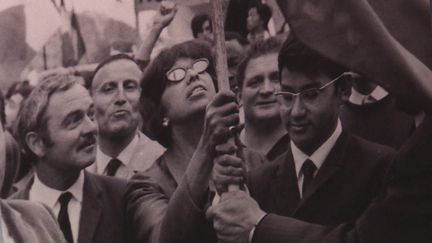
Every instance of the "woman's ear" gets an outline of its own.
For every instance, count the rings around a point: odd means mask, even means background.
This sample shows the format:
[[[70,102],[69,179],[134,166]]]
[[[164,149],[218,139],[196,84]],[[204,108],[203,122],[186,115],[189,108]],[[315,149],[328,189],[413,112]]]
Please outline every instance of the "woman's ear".
[[[42,139],[40,135],[35,132],[29,132],[28,134],[27,132],[25,139],[26,143],[29,148],[35,155],[39,157],[43,157],[45,155],[46,151],[46,146]]]

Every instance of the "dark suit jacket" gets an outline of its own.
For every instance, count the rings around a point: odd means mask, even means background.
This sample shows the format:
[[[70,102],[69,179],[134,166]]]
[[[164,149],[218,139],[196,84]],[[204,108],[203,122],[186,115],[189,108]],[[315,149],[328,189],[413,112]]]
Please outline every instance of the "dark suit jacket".
[[[41,204],[22,200],[0,200],[1,217],[2,217],[5,224],[2,227],[3,233],[6,229],[16,243],[66,243],[62,233],[53,215],[49,211],[48,209]]]
[[[335,227],[331,226],[312,224],[289,217],[278,216],[274,214],[268,214],[256,229],[253,242],[258,243],[270,242],[277,243],[289,242],[304,243],[420,243],[432,242],[432,152],[432,120],[429,116],[399,151],[387,177],[385,188],[376,200],[372,202],[369,206],[356,221],[346,222]]]
[[[126,231],[127,227],[124,209],[124,198],[127,182],[121,179],[97,175],[85,171],[83,199],[78,237],[78,243],[122,243],[127,242],[128,235]],[[23,189],[10,197],[17,199],[29,199],[29,193],[33,180]]]
[[[287,216],[313,223],[329,225],[335,225],[356,219],[366,208],[378,193],[378,189],[382,187],[387,170],[394,156],[394,152],[391,148],[372,143],[347,133],[343,132],[321,167],[312,183],[310,190],[300,200],[294,162],[290,146],[285,157],[250,173],[248,178],[251,196],[255,198],[264,211],[281,216]],[[266,217],[265,222],[273,217]]]
[[[187,181],[186,180],[176,181],[172,173],[172,164],[161,156],[153,165],[150,169],[143,173],[137,173],[129,183],[127,197],[127,212],[129,216],[133,240],[132,242],[155,242],[159,243],[166,242],[168,243],[173,242],[177,243],[184,242],[216,242],[215,234],[212,229],[212,223],[205,220],[205,208],[196,205],[191,198]],[[253,168],[262,165],[265,161],[264,157],[256,153],[249,150],[245,150],[245,159],[249,168]],[[212,199],[211,195],[202,195],[204,196]]]
[[[396,101],[392,95],[389,95],[381,100],[371,104],[361,105],[357,105],[347,102],[340,107],[340,117],[343,127],[348,131],[370,141],[390,146],[396,149],[400,148],[402,144],[406,141],[413,130],[414,126],[414,120],[412,116],[397,110]]]

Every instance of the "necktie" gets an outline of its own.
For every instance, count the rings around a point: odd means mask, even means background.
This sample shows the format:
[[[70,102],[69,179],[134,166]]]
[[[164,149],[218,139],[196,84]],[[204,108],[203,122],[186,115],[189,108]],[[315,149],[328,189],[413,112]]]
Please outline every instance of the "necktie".
[[[303,164],[301,169],[301,173],[302,171],[304,177],[303,178],[302,195],[304,196],[306,193],[312,182],[314,177],[314,173],[316,170],[317,169],[315,165],[311,160],[307,159]]]
[[[114,158],[110,160],[107,166],[107,175],[110,176],[114,176],[116,173],[118,169],[122,163],[119,159],[115,158]]]
[[[65,192],[59,197],[60,207],[60,211],[58,215],[58,221],[61,229],[67,242],[69,243],[73,243],[73,239],[72,234],[70,222],[68,212],[68,204],[71,198],[72,198],[72,194],[69,192]]]

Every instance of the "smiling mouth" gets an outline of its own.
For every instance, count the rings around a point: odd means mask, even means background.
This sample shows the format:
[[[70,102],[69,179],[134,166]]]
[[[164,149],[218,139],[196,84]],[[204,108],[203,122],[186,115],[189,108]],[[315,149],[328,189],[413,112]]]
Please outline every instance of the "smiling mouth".
[[[294,123],[296,124],[291,123],[290,126],[291,129],[298,130],[302,130],[306,128],[306,126],[307,128],[309,124],[307,123]]]
[[[262,105],[275,104],[276,102],[276,100],[271,100],[267,101],[262,101],[257,103],[257,105]]]

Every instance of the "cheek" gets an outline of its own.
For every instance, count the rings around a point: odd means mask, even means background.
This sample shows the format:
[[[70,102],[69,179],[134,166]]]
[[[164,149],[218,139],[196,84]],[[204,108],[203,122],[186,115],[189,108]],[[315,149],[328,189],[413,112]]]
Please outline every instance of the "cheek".
[[[212,77],[207,73],[203,73],[205,74],[200,74],[200,79],[205,83],[207,88],[210,93],[216,94],[215,83],[216,83],[217,86],[217,82],[215,82],[214,84]]]
[[[175,86],[171,86],[166,88],[162,95],[161,100],[161,105],[163,108],[167,116],[174,110],[178,110],[178,107],[181,107],[181,105],[184,99],[181,98],[182,91],[183,90]]]
[[[256,90],[250,88],[244,87],[242,93],[242,101],[246,106],[251,103],[254,99],[256,95]]]
[[[279,111],[280,116],[283,123],[288,123],[290,115],[290,111],[285,107],[284,106],[280,106]]]
[[[138,109],[139,107],[139,102],[140,94],[137,90],[137,92],[132,92],[127,95],[129,101],[131,105],[134,109]]]

